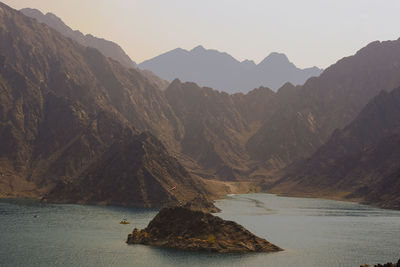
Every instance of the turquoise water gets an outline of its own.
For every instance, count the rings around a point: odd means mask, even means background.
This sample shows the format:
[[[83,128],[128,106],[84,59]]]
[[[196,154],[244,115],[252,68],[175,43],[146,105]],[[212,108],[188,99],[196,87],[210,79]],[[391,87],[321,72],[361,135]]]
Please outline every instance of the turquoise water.
[[[373,263],[395,261],[400,257],[400,211],[395,211],[378,209],[353,203],[326,200],[280,197],[268,194],[231,195],[216,204],[223,210],[218,216],[238,222],[254,233],[285,249],[284,252],[265,254],[231,255],[220,255],[205,253],[194,253],[149,247],[140,245],[125,245],[126,235],[135,227],[142,228],[157,214],[156,210],[115,207],[108,207],[73,205],[60,205],[42,204],[30,201],[0,201],[0,266],[158,266],[162,265],[173,266],[358,266],[363,263]],[[119,225],[121,218],[127,218],[132,225]]]

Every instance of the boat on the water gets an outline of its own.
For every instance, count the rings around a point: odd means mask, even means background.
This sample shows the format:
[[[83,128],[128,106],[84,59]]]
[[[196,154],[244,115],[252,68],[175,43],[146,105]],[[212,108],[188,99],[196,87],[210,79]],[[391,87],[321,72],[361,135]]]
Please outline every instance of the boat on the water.
[[[127,219],[124,219],[120,221],[120,224],[130,224],[129,220],[128,222]]]

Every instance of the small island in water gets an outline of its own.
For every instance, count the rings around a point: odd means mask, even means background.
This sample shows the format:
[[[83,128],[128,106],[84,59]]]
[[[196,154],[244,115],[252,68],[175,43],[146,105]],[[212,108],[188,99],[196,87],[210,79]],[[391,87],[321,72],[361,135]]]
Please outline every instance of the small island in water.
[[[394,263],[390,262],[383,264],[379,264],[373,266],[375,267],[400,267],[400,258],[397,263]],[[371,265],[365,264],[363,265],[359,266],[361,267],[372,267]]]
[[[132,233],[128,235],[127,244],[140,244],[191,251],[203,251],[223,253],[271,252],[275,252],[282,251],[282,249],[264,239],[257,237],[242,226],[232,221],[226,221],[209,213],[198,210],[193,210],[186,207],[174,207],[170,208],[163,208],[148,225],[145,229],[139,230],[135,228]]]

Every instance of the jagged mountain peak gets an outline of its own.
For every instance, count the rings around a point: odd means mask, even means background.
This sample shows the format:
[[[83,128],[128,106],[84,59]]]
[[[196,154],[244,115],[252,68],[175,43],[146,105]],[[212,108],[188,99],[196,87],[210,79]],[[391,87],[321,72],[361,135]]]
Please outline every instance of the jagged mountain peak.
[[[189,51],[192,52],[203,52],[207,50],[201,45],[199,45],[195,47],[191,50]]]
[[[272,52],[263,60],[258,64],[258,67],[263,68],[263,67],[276,68],[290,68],[288,69],[294,68],[298,68],[291,62],[290,62],[288,58],[285,54],[276,52]]]
[[[251,69],[256,67],[255,61],[246,59],[242,61],[241,64],[244,68]]]
[[[30,13],[36,15],[44,15],[44,13],[37,9],[31,8],[24,8],[20,10],[19,11],[21,12],[26,15],[26,14]]]
[[[272,52],[260,63],[270,61],[276,61],[289,62],[289,60],[287,56],[283,53],[276,52]]]
[[[181,83],[180,79],[177,78],[173,80],[170,84],[167,89],[171,87],[172,88],[180,87],[182,85],[182,81]]]

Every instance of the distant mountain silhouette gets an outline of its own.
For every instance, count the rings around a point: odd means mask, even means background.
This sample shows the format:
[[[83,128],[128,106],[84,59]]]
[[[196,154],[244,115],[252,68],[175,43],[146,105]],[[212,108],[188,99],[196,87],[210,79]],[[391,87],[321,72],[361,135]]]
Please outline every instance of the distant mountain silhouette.
[[[206,49],[202,46],[198,46],[189,51],[178,48],[163,54],[139,64],[139,68],[150,70],[162,78],[171,81],[177,78],[183,81],[195,82],[201,86],[205,86],[230,93],[243,92],[247,92],[254,88],[262,86],[271,88],[276,90],[287,82],[297,85],[303,84],[309,78],[313,76],[317,76],[323,71],[316,67],[304,69],[299,69],[292,63],[288,59],[285,54],[272,53],[257,65],[252,61],[247,60],[240,62],[228,54],[213,50]]]
[[[68,37],[84,46],[91,47],[98,49],[102,54],[113,59],[117,61],[124,66],[128,68],[136,68],[136,64],[124,51],[119,45],[111,41],[96,37],[90,34],[83,35],[79,30],[73,30],[68,26],[58,17],[54,14],[50,13],[44,14],[40,11],[36,9],[29,8],[25,8],[20,10],[24,15],[34,18],[39,22],[47,25],[56,30],[65,36]],[[163,90],[167,87],[169,83],[153,74],[151,71],[142,71],[142,74],[159,88]]]

